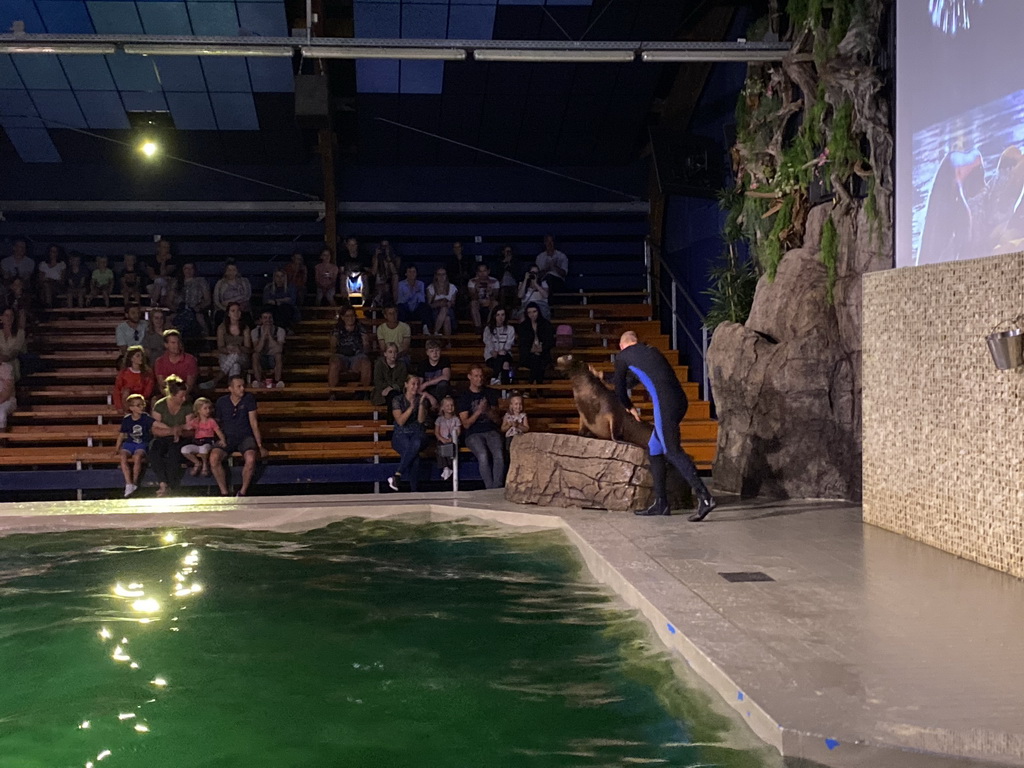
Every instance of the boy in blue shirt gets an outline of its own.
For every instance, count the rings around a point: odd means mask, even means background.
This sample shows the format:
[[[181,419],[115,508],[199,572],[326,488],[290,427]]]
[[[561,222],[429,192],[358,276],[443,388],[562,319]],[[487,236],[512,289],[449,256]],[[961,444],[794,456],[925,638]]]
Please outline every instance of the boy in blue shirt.
[[[126,483],[124,497],[129,497],[137,490],[149,444],[152,438],[152,426],[154,419],[145,412],[146,400],[141,394],[132,394],[127,399],[128,414],[123,418],[115,449],[120,456],[120,465]]]

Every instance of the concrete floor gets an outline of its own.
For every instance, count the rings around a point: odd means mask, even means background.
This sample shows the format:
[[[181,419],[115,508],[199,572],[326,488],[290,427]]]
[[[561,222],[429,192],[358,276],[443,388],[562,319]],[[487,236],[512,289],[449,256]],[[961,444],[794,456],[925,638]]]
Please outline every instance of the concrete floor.
[[[506,503],[499,491],[482,493],[270,498],[236,500],[162,500],[0,505],[0,532],[109,526],[230,525],[251,528],[310,528],[352,514],[379,516],[428,510],[437,518],[472,516],[506,524],[564,528],[593,572],[648,618],[659,636],[682,656],[764,740],[780,749],[791,765],[918,767],[1024,765],[1024,582],[860,522],[859,507],[835,502],[751,502],[728,498],[703,524],[688,523],[684,517],[640,518],[621,513],[524,507]],[[771,581],[729,582],[721,573],[764,573]]]

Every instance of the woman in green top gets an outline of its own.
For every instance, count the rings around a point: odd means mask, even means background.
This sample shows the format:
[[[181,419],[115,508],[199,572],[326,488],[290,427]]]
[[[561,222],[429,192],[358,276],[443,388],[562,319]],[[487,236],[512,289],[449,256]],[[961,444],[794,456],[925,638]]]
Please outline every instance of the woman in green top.
[[[389,403],[391,398],[402,393],[408,373],[405,363],[398,360],[398,347],[395,343],[391,342],[385,345],[383,356],[376,361],[373,373],[373,390],[371,396],[371,402],[375,405],[385,405]]]
[[[156,475],[159,483],[158,497],[165,496],[170,488],[176,488],[180,482],[182,474],[181,468],[183,460],[181,455],[182,437],[186,429],[187,417],[192,413],[192,405],[188,398],[188,390],[181,378],[172,374],[165,378],[165,397],[154,403],[152,415],[155,421],[152,428],[154,436],[149,452],[150,464]]]

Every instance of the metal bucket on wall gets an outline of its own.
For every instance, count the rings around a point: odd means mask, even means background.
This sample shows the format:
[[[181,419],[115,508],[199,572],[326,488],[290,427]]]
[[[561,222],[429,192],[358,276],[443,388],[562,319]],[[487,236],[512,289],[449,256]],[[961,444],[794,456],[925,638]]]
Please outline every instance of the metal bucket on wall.
[[[1024,332],[1019,327],[1003,331],[991,333],[985,338],[996,368],[1000,370],[1011,370],[1024,365]]]

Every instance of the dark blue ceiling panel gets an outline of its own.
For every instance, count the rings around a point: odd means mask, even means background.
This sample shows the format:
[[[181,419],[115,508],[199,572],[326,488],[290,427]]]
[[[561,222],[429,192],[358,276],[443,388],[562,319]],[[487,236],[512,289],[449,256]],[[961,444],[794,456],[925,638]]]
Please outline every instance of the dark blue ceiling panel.
[[[400,92],[404,94],[441,94],[444,72],[444,61],[429,61],[403,60],[400,67]]]
[[[234,3],[228,2],[188,2],[187,6],[193,30],[196,35],[219,36],[217,35],[233,36],[238,35],[239,29],[238,17]]]
[[[7,135],[23,161],[29,163],[61,163],[61,158],[49,135],[47,130],[40,128],[6,128]]]
[[[457,5],[488,5],[493,6],[497,4],[497,0],[453,0],[451,7],[453,8]]]
[[[84,0],[37,0],[36,5],[49,33],[86,34],[94,32],[92,22]]]
[[[18,55],[14,57],[15,65],[25,86],[30,89],[66,90],[70,87],[57,56],[48,54],[34,54],[30,55]]]
[[[210,97],[213,107],[218,127],[222,130],[258,130],[259,126],[252,94],[248,93],[211,93]]]
[[[25,32],[32,33],[45,33],[46,29],[38,13],[32,0],[1,0],[0,5],[0,31],[9,32],[15,21],[23,21],[25,25]]]
[[[35,106],[26,90],[22,89],[12,89],[10,90],[0,90],[0,115],[9,116],[36,116],[37,112]]]
[[[253,92],[291,93],[294,89],[294,77],[291,61],[285,58],[248,58],[248,64]]]
[[[192,27],[184,4],[179,2],[141,2],[137,6],[145,34],[164,35],[192,35]]]
[[[119,94],[115,91],[107,91],[85,92],[78,92],[80,107],[85,117],[89,128],[103,130],[121,130],[131,128]]]
[[[356,62],[357,90],[361,93],[398,93],[400,77],[399,72],[399,60],[360,60]]]
[[[157,71],[161,85],[165,91],[183,91],[206,92],[206,85],[203,70],[198,56],[157,56],[151,58]]]
[[[544,5],[544,0],[498,0],[498,4],[503,5]]]
[[[73,89],[77,90],[100,91],[116,91],[116,87],[105,57],[101,56],[77,55],[66,55],[60,57],[66,76]]]
[[[167,92],[166,97],[175,126],[178,130],[217,130],[217,125],[210,102],[209,94],[205,93],[197,93]]]
[[[50,129],[63,127],[86,128],[87,124],[73,92],[68,90],[65,91],[31,91],[30,95],[36,106],[39,116],[47,121],[47,125]]]
[[[95,31],[102,34],[140,34],[144,31],[137,12],[135,3],[127,2],[118,2],[110,0],[91,0],[87,4]]]
[[[128,91],[122,91],[121,96],[125,109],[130,112],[163,112],[168,110],[166,101],[162,92]]]
[[[45,129],[46,126],[44,122],[38,118],[34,117],[9,116],[0,114],[0,125],[4,128],[34,128]]]
[[[201,61],[208,88],[211,92],[251,92],[251,88],[245,59],[238,57],[203,57]]]
[[[492,2],[490,5],[457,5],[453,4],[450,8],[447,37],[457,39],[492,39],[496,7]]]
[[[374,37],[395,38],[401,36],[401,6],[396,2],[368,2],[364,0],[354,0],[354,20],[356,37]]]
[[[155,73],[153,62],[149,57],[145,57],[120,53],[110,55],[106,57],[115,82],[119,90],[144,91],[157,91],[161,89]]]
[[[11,89],[21,89],[23,84],[10,55],[0,55],[0,90]]]
[[[245,35],[278,36],[288,36],[289,32],[283,4],[275,4],[264,2],[238,2],[237,7],[239,25]]]
[[[589,6],[592,4],[592,0],[547,0],[546,5],[551,6],[561,5],[563,6],[567,5],[576,6]]]
[[[401,36],[405,38],[417,38],[428,39],[446,38],[448,22],[448,9],[446,1],[444,5],[403,3],[401,7],[402,17]]]

